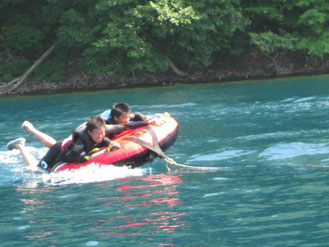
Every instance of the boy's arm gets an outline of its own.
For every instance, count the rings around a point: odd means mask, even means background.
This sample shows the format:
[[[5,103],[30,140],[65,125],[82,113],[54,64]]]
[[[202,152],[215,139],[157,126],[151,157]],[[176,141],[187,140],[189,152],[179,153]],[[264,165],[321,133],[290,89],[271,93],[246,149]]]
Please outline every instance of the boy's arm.
[[[107,124],[105,128],[106,135],[107,134],[111,134],[120,133],[126,130],[131,129],[132,129],[144,126],[149,124],[149,122],[147,121],[139,121],[135,122],[131,122],[126,124]]]
[[[144,121],[146,120],[146,116],[142,114],[139,112],[133,112],[135,113],[130,113],[130,121]]]

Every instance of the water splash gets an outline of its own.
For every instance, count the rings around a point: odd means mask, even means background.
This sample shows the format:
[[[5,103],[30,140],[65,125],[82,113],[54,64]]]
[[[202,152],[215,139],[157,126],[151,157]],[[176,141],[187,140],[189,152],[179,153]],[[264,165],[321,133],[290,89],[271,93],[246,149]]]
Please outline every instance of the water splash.
[[[126,166],[120,167],[114,166],[112,165],[100,166],[97,164],[92,164],[85,167],[75,170],[71,171],[63,171],[56,173],[42,174],[42,179],[45,184],[56,185],[74,184],[81,183],[86,183],[113,180],[120,178],[136,176],[143,176],[152,173],[152,168],[131,168]]]
[[[10,151],[0,151],[0,163],[6,163],[7,165],[1,167],[1,176],[3,176],[2,181],[19,181],[24,183],[27,181],[37,184],[41,183],[47,185],[60,185],[80,183],[86,183],[104,181],[112,180],[120,178],[135,176],[141,176],[152,173],[152,168],[135,168],[133,169],[125,166],[119,167],[110,165],[106,166],[100,166],[97,164],[92,164],[86,167],[83,167],[77,170],[71,171],[64,171],[56,173],[44,174],[33,174],[27,171],[19,150],[14,150]],[[39,159],[44,156],[48,149],[43,147],[41,148],[27,147],[28,151],[34,156]]]

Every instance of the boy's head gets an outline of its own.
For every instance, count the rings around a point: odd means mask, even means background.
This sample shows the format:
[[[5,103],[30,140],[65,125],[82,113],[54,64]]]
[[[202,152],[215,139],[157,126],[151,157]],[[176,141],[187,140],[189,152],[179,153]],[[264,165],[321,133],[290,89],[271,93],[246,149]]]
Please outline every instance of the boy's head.
[[[121,102],[113,105],[111,110],[111,114],[114,120],[119,124],[125,124],[129,122],[130,120],[130,115],[131,111],[130,106],[126,103]]]
[[[98,116],[93,116],[89,118],[86,125],[86,129],[88,133],[92,139],[95,143],[99,143],[102,142],[105,136],[105,121],[101,118]]]

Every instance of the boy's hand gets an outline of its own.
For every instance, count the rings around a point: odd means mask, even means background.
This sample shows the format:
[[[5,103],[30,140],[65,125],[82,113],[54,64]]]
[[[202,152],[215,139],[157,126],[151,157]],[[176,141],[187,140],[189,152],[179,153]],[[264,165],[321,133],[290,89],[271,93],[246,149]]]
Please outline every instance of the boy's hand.
[[[114,141],[111,141],[107,150],[108,152],[112,150],[114,150],[121,147],[121,146],[118,142]]]

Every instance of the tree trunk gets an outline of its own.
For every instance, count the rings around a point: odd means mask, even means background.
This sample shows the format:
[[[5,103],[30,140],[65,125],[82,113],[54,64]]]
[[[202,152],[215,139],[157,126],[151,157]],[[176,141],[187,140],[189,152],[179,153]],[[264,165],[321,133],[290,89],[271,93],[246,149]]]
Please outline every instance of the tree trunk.
[[[6,85],[6,86],[8,88],[6,91],[6,88],[3,93],[2,91],[1,94],[7,94],[13,91],[23,84],[27,78],[39,64],[43,62],[52,52],[55,48],[55,45],[53,45],[34,63],[22,76],[15,79]],[[13,86],[10,88],[9,89],[8,87],[15,82],[17,81],[17,83]]]
[[[171,60],[169,58],[170,63],[170,67],[173,71],[173,72],[179,76],[185,77],[189,76],[189,74],[185,72],[179,70]]]

